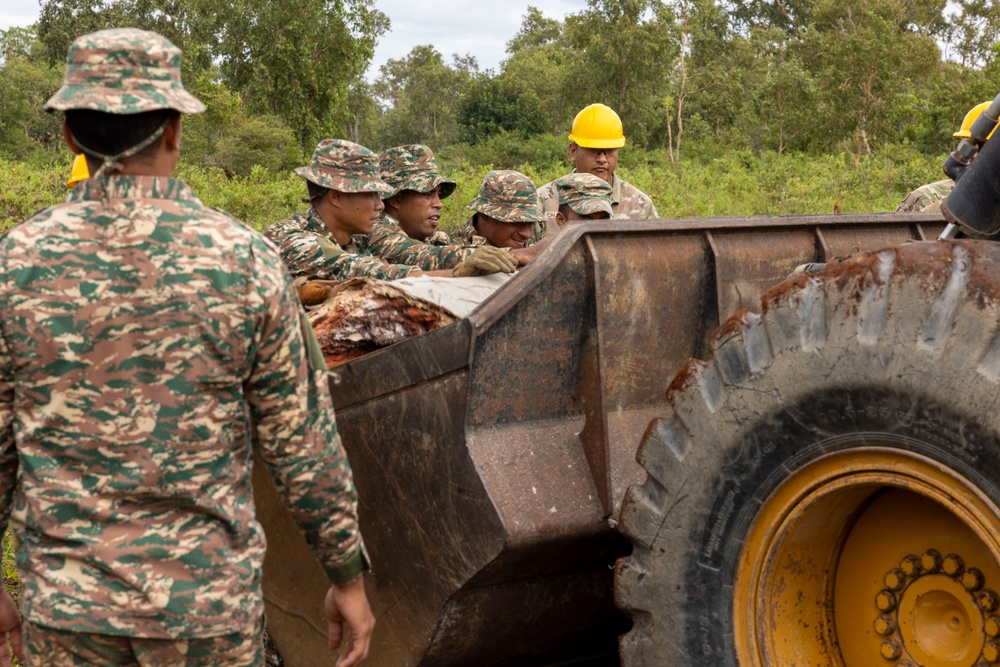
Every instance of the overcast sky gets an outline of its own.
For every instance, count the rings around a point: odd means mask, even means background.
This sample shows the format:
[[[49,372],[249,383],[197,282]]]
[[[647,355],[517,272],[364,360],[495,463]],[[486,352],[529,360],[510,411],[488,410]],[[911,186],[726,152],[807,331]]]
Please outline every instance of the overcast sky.
[[[481,69],[497,69],[504,56],[505,45],[516,33],[529,4],[538,7],[545,16],[562,19],[566,14],[578,12],[586,7],[586,0],[508,0],[501,2],[486,0],[375,0],[375,6],[387,15],[391,22],[390,32],[383,36],[376,48],[374,59],[367,78],[374,79],[378,71],[378,67],[389,59],[403,57],[415,46],[429,43],[444,55],[446,62],[450,63],[452,54],[471,54],[476,57]],[[37,20],[40,9],[39,0],[0,0],[0,29],[30,25]]]

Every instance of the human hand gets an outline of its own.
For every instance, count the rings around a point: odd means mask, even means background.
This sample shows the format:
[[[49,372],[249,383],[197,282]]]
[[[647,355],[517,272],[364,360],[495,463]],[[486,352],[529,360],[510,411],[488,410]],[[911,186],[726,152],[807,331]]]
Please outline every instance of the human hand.
[[[368,603],[364,587],[363,575],[353,581],[342,585],[331,585],[326,595],[325,609],[329,625],[329,648],[334,649],[339,648],[344,641],[345,626],[349,626],[350,630],[346,644],[341,651],[336,667],[352,667],[362,661],[368,654],[375,620]]]
[[[19,612],[13,600],[7,591],[3,590],[0,594],[0,633],[9,641],[10,651],[0,650],[0,667],[12,667],[11,652],[18,660],[23,660],[21,623]]]
[[[454,269],[454,277],[461,277],[487,275],[497,273],[513,273],[517,267],[517,262],[512,253],[505,249],[487,245],[476,248],[471,255]]]

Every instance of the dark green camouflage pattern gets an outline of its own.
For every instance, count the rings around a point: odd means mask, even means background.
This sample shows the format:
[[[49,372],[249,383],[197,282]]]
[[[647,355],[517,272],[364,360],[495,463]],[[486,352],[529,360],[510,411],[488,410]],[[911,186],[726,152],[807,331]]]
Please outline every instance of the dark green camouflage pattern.
[[[379,159],[373,152],[361,145],[340,139],[327,139],[320,142],[315,148],[310,165],[294,169],[296,174],[309,181],[325,188],[347,193],[376,192],[383,198],[390,196],[394,189],[379,178]]]
[[[31,623],[23,623],[25,664],[49,667],[90,667],[95,665],[122,666],[131,665],[201,667],[265,667],[264,646],[260,638],[260,623],[247,627],[244,631],[218,637],[198,639],[151,639],[60,631]]]
[[[457,183],[441,176],[430,148],[424,145],[412,144],[385,149],[380,154],[380,174],[382,179],[393,188],[392,196],[404,190],[412,190],[422,193],[427,193],[440,185],[439,195],[440,199],[445,199],[453,193]]]
[[[414,239],[407,235],[392,216],[386,215],[383,219],[376,223],[373,230],[368,236],[368,246],[373,255],[391,264],[403,264],[417,267],[424,270],[452,269],[471,256],[474,248],[454,244],[432,245]]]
[[[543,220],[537,195],[537,188],[530,178],[520,172],[509,170],[494,170],[487,173],[482,183],[477,197],[470,202],[467,207],[501,222],[516,223],[539,222]]]
[[[557,194],[559,206],[567,205],[578,214],[585,215],[600,212],[604,212],[612,216],[611,185],[601,178],[592,174],[574,173],[553,181]]]
[[[216,637],[242,631],[261,619],[260,576],[266,541],[255,516],[251,480],[250,418],[255,423],[260,450],[289,509],[335,583],[354,579],[366,563],[357,523],[355,490],[335,423],[325,365],[310,364],[307,321],[276,250],[269,241],[228,216],[205,207],[180,180],[150,176],[112,176],[82,181],[62,204],[38,213],[0,237],[0,530],[10,521],[21,542],[17,564],[24,586],[21,611],[29,621],[59,630],[110,635],[181,639]]]
[[[120,28],[91,33],[76,39],[69,48],[63,86],[47,101],[44,108],[50,110],[87,109],[116,114],[133,114],[162,109],[173,109],[183,113],[198,113],[205,110],[204,104],[184,89],[181,82],[181,50],[156,33],[131,28]]]
[[[291,218],[273,224],[264,231],[265,235],[277,245],[282,259],[293,276],[335,280],[344,280],[355,277],[368,277],[383,280],[392,280],[406,277],[418,269],[414,266],[388,263],[374,256],[366,236],[353,236],[347,247],[341,248],[313,207],[306,212],[294,214]]]

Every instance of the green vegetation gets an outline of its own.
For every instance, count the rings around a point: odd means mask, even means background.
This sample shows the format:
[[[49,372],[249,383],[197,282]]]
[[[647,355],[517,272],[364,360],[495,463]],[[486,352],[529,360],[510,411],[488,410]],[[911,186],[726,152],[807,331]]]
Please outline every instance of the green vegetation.
[[[838,202],[843,213],[891,211],[912,187],[937,178],[941,158],[922,154],[911,145],[884,146],[859,162],[850,154],[812,156],[793,152],[734,150],[716,153],[712,146],[692,144],[685,162],[672,164],[666,150],[623,149],[619,169],[621,176],[652,195],[662,217],[785,215],[809,213],[831,213]],[[445,175],[459,183],[455,194],[443,202],[442,229],[453,229],[470,214],[465,205],[474,197],[483,176],[492,168],[513,168],[522,171],[540,185],[567,173],[571,167],[562,137],[544,135],[528,140],[502,133],[483,145],[457,144],[439,152],[438,160]],[[297,210],[304,210],[305,185],[293,172],[253,166],[247,174],[229,177],[222,168],[193,164],[185,159],[177,172],[208,205],[219,207],[259,230]],[[57,203],[66,195],[65,180],[68,176],[71,156],[65,151],[56,159],[35,163],[0,160],[0,232],[41,208]]]

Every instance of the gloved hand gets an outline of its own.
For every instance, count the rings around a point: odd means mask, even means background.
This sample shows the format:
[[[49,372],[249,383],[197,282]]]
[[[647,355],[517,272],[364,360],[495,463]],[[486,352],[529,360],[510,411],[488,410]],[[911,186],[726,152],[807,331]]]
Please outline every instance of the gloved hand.
[[[471,255],[454,269],[454,277],[463,277],[487,275],[497,273],[513,273],[517,267],[517,261],[510,252],[505,249],[487,245],[476,248]]]

